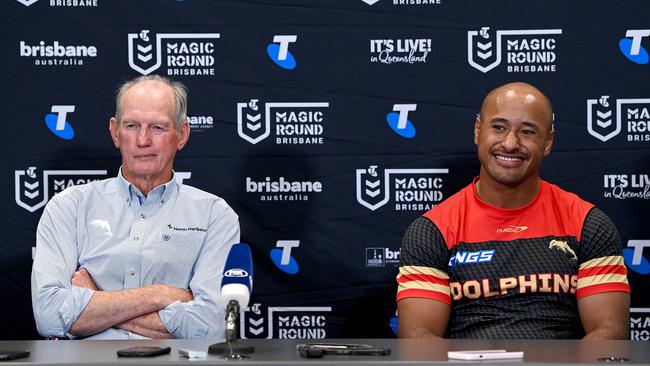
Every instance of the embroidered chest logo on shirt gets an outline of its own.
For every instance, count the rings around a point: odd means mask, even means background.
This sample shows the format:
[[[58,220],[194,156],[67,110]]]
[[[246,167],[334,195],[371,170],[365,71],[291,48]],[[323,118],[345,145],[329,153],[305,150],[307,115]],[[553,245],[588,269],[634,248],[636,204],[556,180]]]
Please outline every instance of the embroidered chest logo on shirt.
[[[560,250],[570,255],[572,255],[571,256],[573,260],[577,260],[577,257],[575,253],[566,241],[556,240],[554,239],[550,241],[549,245],[549,249],[555,249]]]
[[[90,222],[90,225],[98,229],[108,236],[113,236],[109,222],[106,220],[95,219]]]
[[[171,237],[171,235],[167,233],[163,233],[161,236],[163,241],[169,241]]]
[[[510,225],[510,226],[502,228],[499,228],[495,231],[498,233],[518,233],[526,230],[529,228],[526,226],[520,226]]]
[[[183,231],[187,232],[188,231],[203,232],[207,232],[207,230],[206,228],[194,227],[176,227],[170,224],[167,225],[167,226],[170,230],[179,231]]]

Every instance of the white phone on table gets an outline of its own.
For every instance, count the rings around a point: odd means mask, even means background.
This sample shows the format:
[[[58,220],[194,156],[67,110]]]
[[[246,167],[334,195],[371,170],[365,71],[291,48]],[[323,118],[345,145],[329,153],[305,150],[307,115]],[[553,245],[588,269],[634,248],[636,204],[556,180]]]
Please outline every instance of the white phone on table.
[[[523,351],[514,351],[510,352],[505,350],[500,349],[498,350],[478,350],[456,351],[448,351],[448,359],[469,360],[492,360],[515,359],[523,359]]]

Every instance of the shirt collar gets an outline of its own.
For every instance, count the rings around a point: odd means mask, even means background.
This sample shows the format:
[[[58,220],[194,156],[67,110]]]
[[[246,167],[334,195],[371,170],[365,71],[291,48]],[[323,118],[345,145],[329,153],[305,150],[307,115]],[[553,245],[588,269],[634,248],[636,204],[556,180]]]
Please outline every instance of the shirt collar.
[[[180,188],[180,183],[176,181],[176,174],[172,169],[172,177],[170,181],[156,187],[150,192],[149,197],[158,197],[161,205],[170,199]],[[143,196],[139,189],[131,183],[125,179],[122,173],[122,167],[120,167],[117,177],[118,189],[121,195],[130,206],[131,200],[137,199],[137,195],[141,195]]]

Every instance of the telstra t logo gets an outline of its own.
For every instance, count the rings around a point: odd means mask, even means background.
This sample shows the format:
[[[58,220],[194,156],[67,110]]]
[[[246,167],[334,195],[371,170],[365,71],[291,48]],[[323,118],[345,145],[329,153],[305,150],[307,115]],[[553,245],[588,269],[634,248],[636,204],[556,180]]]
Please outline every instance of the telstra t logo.
[[[631,61],[638,64],[648,64],[649,60],[649,56],[648,52],[641,44],[643,38],[650,36],[650,29],[639,29],[635,30],[627,30],[625,37],[627,38],[622,38],[619,42],[619,50]]]
[[[290,70],[295,69],[296,65],[296,61],[294,57],[288,49],[290,43],[294,43],[297,39],[297,35],[275,35],[272,43],[267,46],[267,53],[270,58],[279,66],[285,69]]]
[[[67,114],[75,111],[75,105],[53,105],[51,109],[53,113],[45,115],[45,122],[48,128],[56,135],[61,138],[66,140],[70,140],[74,138],[74,131],[70,123],[66,119]]]
[[[640,274],[645,275],[650,274],[650,263],[647,258],[643,257],[643,249],[650,246],[650,240],[629,240],[627,248],[623,249],[623,254],[626,266],[631,269]]]
[[[414,125],[408,118],[408,111],[416,111],[417,105],[415,104],[393,104],[393,112],[388,113],[386,117],[387,122],[391,129],[399,135],[405,138],[412,138],[415,136],[416,132]]]
[[[294,274],[298,273],[299,269],[297,261],[291,256],[291,249],[299,247],[300,241],[298,240],[278,240],[275,248],[271,250],[270,255],[273,262],[278,268],[286,273],[290,274]]]

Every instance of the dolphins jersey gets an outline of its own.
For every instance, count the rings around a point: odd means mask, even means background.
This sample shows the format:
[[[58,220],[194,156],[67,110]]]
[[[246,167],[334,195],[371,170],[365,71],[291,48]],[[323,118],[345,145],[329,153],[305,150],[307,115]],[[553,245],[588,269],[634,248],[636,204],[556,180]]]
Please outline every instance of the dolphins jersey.
[[[578,313],[577,300],[593,294],[613,291],[630,292],[626,268],[623,261],[620,238],[612,221],[601,211],[579,197],[545,181],[541,181],[540,189],[534,200],[520,209],[501,209],[482,202],[476,194],[475,184],[477,180],[413,222],[402,241],[397,300],[414,297],[438,300],[451,305],[451,313],[445,337],[450,338],[581,338],[584,334]]]

